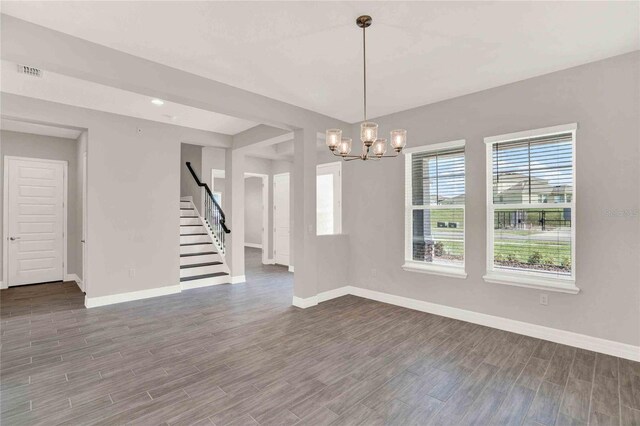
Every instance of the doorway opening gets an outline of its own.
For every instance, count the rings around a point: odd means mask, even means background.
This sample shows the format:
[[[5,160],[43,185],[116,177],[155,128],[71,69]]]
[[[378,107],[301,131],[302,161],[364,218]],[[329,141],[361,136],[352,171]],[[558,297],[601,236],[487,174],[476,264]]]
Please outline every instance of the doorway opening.
[[[2,231],[2,264],[1,283],[3,288],[35,284],[74,281],[81,291],[87,292],[87,252],[86,248],[87,218],[87,147],[88,135],[86,130],[45,123],[35,123],[2,116],[2,144],[0,152],[3,182],[0,186],[3,216]]]
[[[269,213],[268,209],[269,201],[269,176],[266,174],[244,172],[245,184],[245,212],[244,216],[245,226],[245,232],[244,243],[245,247],[260,249],[262,253],[262,263],[265,264],[269,263],[268,249],[269,245]]]

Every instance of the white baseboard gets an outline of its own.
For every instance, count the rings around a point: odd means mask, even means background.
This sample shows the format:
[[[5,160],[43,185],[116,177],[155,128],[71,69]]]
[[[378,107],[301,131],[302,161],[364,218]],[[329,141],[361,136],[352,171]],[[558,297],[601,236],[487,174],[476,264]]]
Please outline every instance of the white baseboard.
[[[6,287],[3,281],[0,281],[0,289],[7,289],[8,287],[7,285]]]
[[[245,242],[245,247],[255,248],[258,249],[262,249],[262,244],[250,243]]]
[[[265,259],[267,260],[263,261],[263,264],[268,265],[266,264],[271,265],[275,264],[275,260],[273,259]]]
[[[85,297],[85,304],[86,308],[90,308],[137,300],[173,294],[181,293],[181,285],[174,285],[163,287],[150,289],[104,296],[98,297]]]
[[[242,276],[234,276],[230,278],[230,283],[233,284],[238,284],[246,282],[246,276],[244,275],[240,275]]]
[[[302,298],[294,296],[293,297],[292,304],[297,307],[300,308],[305,309],[310,307],[315,306],[318,304],[318,296],[314,296],[309,298]]]
[[[229,276],[221,276],[219,277],[203,278],[203,279],[181,282],[180,286],[182,290],[187,290],[200,288],[218,285],[223,284],[229,284],[230,280]]]
[[[75,281],[82,290],[83,288],[83,282],[79,277],[77,274],[66,274],[64,278],[64,281]]]
[[[350,286],[346,286],[320,293],[318,295],[307,298],[302,298],[294,296],[293,299],[292,304],[297,307],[304,309],[315,306],[319,303],[336,298],[344,296],[349,294]]]
[[[294,267],[293,265],[289,265],[288,267],[288,271],[290,272],[294,272]]]
[[[640,361],[640,347],[623,343],[558,329],[476,312],[404,297],[352,286],[347,286],[322,293],[307,299],[294,298],[294,306],[305,307],[313,306],[313,300],[317,303],[349,294],[381,302],[464,321],[554,342],[636,361]]]

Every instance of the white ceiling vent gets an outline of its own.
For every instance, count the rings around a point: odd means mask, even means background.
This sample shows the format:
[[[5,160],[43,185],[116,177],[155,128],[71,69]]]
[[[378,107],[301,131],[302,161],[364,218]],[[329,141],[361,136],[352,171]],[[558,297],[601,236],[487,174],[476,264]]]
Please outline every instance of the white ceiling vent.
[[[25,74],[35,77],[41,78],[43,73],[41,69],[25,65],[19,64],[17,65],[18,71],[18,73]]]

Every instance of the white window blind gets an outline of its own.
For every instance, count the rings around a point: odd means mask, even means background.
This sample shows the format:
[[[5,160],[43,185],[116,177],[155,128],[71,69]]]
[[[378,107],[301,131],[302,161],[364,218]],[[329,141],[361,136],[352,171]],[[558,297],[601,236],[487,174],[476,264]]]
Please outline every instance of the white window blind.
[[[411,263],[418,262],[427,265],[437,265],[447,267],[464,268],[465,186],[465,159],[464,142],[457,142],[429,147],[408,153],[406,161],[407,172],[406,187],[407,200],[406,213],[406,240],[405,261]]]
[[[488,266],[489,272],[535,275],[548,279],[570,280],[574,278],[575,239],[574,156],[575,127],[570,129],[549,134],[542,129],[539,136],[533,132],[527,137],[493,141],[487,146],[488,162],[491,172],[488,212]]]

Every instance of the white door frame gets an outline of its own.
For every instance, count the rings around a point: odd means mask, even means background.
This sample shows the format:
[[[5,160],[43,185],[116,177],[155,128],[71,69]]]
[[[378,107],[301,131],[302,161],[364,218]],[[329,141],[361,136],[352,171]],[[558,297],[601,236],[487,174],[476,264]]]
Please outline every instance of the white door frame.
[[[258,177],[262,179],[263,220],[262,221],[262,263],[266,264],[270,263],[268,258],[269,236],[268,228],[269,229],[268,221],[269,209],[269,176],[266,174],[244,172],[244,178],[253,177]]]
[[[67,214],[68,204],[68,162],[63,160],[55,160],[14,156],[5,156],[4,158],[3,213],[3,261],[3,288],[8,288],[10,283],[8,281],[8,243],[9,221],[8,217],[9,209],[9,162],[13,160],[54,163],[63,165],[63,251],[62,255],[63,261],[63,280],[67,279],[67,269],[68,265],[67,256],[68,247],[67,242],[68,231],[67,222],[68,212]]]
[[[87,276],[88,262],[87,232],[88,228],[87,224],[88,188],[87,179],[88,173],[87,169],[88,161],[87,151],[84,151],[82,157],[82,215],[83,219],[81,247],[82,259],[82,272],[81,289],[86,295],[88,284]]]
[[[276,190],[275,186],[276,182],[276,177],[285,175],[289,177],[289,241],[289,263],[288,267],[290,272],[293,272],[293,266],[291,265],[292,253],[292,249],[291,237],[293,230],[291,224],[292,218],[291,211],[292,205],[291,201],[292,197],[291,178],[292,172],[284,172],[282,173],[274,174],[272,178],[273,192],[273,230],[274,234],[273,241],[273,262],[275,265],[276,261],[275,251],[276,249],[276,239],[275,234],[276,230],[275,215],[276,204],[275,203],[276,196],[275,195]]]

